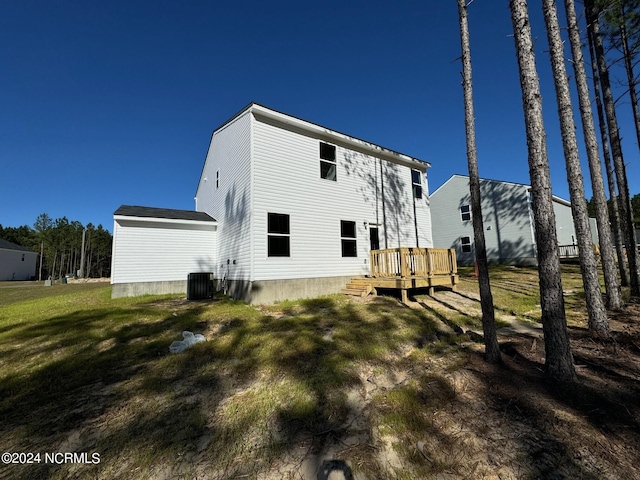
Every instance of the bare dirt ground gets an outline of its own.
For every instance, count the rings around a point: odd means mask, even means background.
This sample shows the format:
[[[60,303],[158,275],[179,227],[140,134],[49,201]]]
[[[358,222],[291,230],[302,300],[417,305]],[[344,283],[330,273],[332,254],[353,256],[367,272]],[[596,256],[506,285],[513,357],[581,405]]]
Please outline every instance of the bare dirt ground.
[[[569,326],[570,339],[579,380],[578,386],[567,388],[549,385],[544,378],[545,349],[541,325],[522,321],[508,315],[497,315],[507,325],[498,330],[503,360],[502,365],[489,365],[483,361],[481,355],[470,353],[464,366],[449,375],[457,395],[448,407],[438,411],[436,422],[447,441],[442,442],[442,437],[428,438],[416,448],[422,452],[427,448],[433,455],[424,455],[427,461],[454,464],[452,469],[436,474],[432,478],[491,478],[508,479],[531,478],[592,478],[615,479],[640,478],[640,411],[637,404],[640,399],[640,304],[631,302],[622,311],[610,313],[611,340],[593,340],[584,327]],[[443,291],[436,293],[435,299],[421,298],[420,306],[430,308],[445,316],[454,312],[471,315],[480,315],[479,298],[474,294]],[[476,343],[470,346],[470,352],[482,353],[482,346]],[[583,317],[586,326],[586,311],[582,311]]]
[[[611,340],[593,340],[584,327],[569,327],[571,342],[580,383],[572,389],[549,385],[544,378],[544,341],[540,325],[521,321],[507,315],[499,315],[503,326],[498,332],[504,363],[490,366],[482,360],[482,345],[473,331],[443,322],[440,330],[470,337],[466,343],[467,353],[455,358],[455,364],[445,357],[411,365],[396,358],[396,367],[382,371],[364,365],[359,374],[360,381],[348,394],[349,411],[342,425],[318,436],[300,437],[298,446],[275,462],[269,472],[257,477],[268,479],[385,479],[390,478],[477,479],[640,479],[640,407],[640,304],[628,304],[623,311],[611,313]],[[381,399],[426,374],[434,379],[425,385],[423,409],[416,415],[429,417],[420,436],[375,428],[375,418],[389,406]],[[453,314],[479,315],[479,304],[474,294],[439,291],[432,299],[423,297],[411,304],[411,308],[427,308],[440,313],[442,320]],[[407,346],[405,357],[421,345]],[[370,297],[353,302],[376,302]]]
[[[287,376],[237,375],[244,359],[238,355],[211,373],[206,365],[218,360],[223,349],[200,348],[200,357],[172,357],[165,364],[171,368],[155,379],[143,370],[166,357],[155,355],[142,361],[141,375],[111,383],[91,382],[61,397],[59,406],[32,406],[48,422],[37,435],[26,435],[16,426],[14,444],[3,445],[8,450],[25,449],[22,436],[31,444],[54,451],[104,451],[104,460],[98,471],[82,465],[63,469],[0,469],[0,479],[29,478],[261,479],[360,480],[390,479],[640,479],[640,303],[628,303],[622,311],[610,313],[611,339],[599,341],[588,336],[583,302],[572,302],[569,332],[579,383],[572,387],[547,384],[544,373],[545,344],[535,311],[516,313],[505,307],[497,312],[503,364],[489,365],[482,360],[483,344],[476,323],[465,324],[464,319],[480,316],[476,282],[468,282],[458,293],[440,289],[432,298],[421,294],[407,308],[388,299],[372,297],[351,299],[341,311],[350,312],[350,304],[389,318],[400,318],[413,311],[427,312],[438,330],[383,353],[386,358],[354,359],[354,376],[336,386],[345,396],[334,399],[333,384],[319,385],[315,393],[324,398],[308,416],[280,415],[282,405],[271,406],[272,399],[287,399],[291,381]],[[147,468],[129,464],[130,447],[147,441],[156,449],[175,444],[184,445],[177,456],[155,453]],[[203,334],[211,339],[240,330],[243,323],[236,319],[221,321],[214,318],[197,322]],[[309,319],[309,312],[298,305],[291,310],[263,309],[272,321]],[[194,304],[183,299],[158,301],[170,314],[165,325],[194,308]],[[320,306],[313,311],[316,324],[327,325],[324,341],[330,346],[337,320]],[[126,327],[132,349],[153,338],[151,329],[139,337],[136,327]],[[318,365],[295,364],[300,377],[311,376]],[[109,352],[117,341],[112,338],[96,344],[95,352]],[[227,420],[239,421],[238,431],[220,429]],[[59,432],[44,433],[51,423],[66,426]],[[252,415],[252,405],[271,413]],[[312,360],[330,361],[331,356],[308,357]],[[113,364],[127,369],[126,359]],[[263,400],[245,407],[256,396]],[[363,332],[355,321],[353,332]],[[205,371],[195,378],[188,372]],[[291,334],[283,328],[278,334],[284,336]],[[166,353],[166,340],[158,343]]]

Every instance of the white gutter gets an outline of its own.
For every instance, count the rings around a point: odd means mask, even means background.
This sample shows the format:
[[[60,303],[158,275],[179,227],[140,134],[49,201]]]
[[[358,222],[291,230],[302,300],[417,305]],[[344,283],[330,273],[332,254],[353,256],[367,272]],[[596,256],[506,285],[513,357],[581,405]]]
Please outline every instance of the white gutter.
[[[122,220],[137,221],[150,223],[154,223],[190,225],[206,225],[217,226],[218,222],[214,220],[196,220],[176,219],[153,217],[144,217],[124,215],[114,215],[114,221]]]

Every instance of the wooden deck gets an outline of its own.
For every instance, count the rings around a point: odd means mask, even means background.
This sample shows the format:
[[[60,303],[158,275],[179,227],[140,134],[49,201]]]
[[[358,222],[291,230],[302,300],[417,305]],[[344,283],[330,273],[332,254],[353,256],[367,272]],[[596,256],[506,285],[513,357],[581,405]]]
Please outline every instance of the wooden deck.
[[[577,261],[579,258],[579,249],[577,244],[571,244],[567,245],[558,245],[560,261],[568,261],[566,262]],[[594,244],[593,247],[596,258],[598,261],[600,258],[600,251],[599,244]]]
[[[395,249],[371,250],[370,255],[370,273],[368,277],[360,277],[352,279],[343,292],[350,295],[365,296],[371,293],[377,293],[377,289],[395,289],[401,291],[402,301],[406,303],[408,299],[408,290],[418,288],[429,288],[429,295],[433,294],[435,286],[449,286],[455,291],[459,278],[457,272],[456,254],[454,249],[417,248],[393,248]]]

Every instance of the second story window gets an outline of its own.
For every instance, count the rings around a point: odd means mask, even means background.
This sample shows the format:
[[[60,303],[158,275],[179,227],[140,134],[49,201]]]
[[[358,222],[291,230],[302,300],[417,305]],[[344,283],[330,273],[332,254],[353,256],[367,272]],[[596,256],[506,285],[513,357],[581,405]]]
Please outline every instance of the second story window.
[[[463,205],[460,207],[461,219],[463,222],[472,220],[471,219],[471,213],[470,206],[468,205]]]
[[[413,197],[418,199],[422,198],[422,178],[420,170],[411,170],[412,181]]]
[[[335,181],[337,180],[336,169],[337,171],[336,154],[336,146],[320,142],[320,174],[321,178],[329,180]]]

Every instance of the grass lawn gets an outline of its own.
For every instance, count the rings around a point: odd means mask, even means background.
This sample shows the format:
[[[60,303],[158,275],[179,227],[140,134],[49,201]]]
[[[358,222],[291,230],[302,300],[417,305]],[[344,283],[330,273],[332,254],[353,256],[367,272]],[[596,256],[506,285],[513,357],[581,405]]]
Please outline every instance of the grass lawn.
[[[435,295],[442,307],[417,301],[410,309],[393,298],[352,299],[339,295],[256,307],[223,298],[205,302],[191,302],[178,295],[111,299],[108,284],[75,284],[51,286],[0,283],[0,444],[3,452],[40,452],[40,464],[0,466],[0,478],[59,479],[128,478],[265,478],[328,478],[332,472],[352,473],[357,478],[494,478],[495,471],[503,471],[503,478],[535,478],[550,473],[520,450],[514,450],[508,460],[501,457],[503,437],[491,438],[492,424],[503,423],[500,435],[532,430],[527,420],[513,419],[511,410],[489,394],[492,375],[505,376],[504,369],[483,366],[481,341],[466,331],[480,329],[476,282],[463,269],[458,302],[453,310],[447,292]],[[536,271],[496,268],[492,273],[496,308],[501,326],[515,320],[535,324],[540,317]],[[584,304],[577,270],[569,268],[565,276],[570,324],[584,327]],[[185,330],[203,334],[208,339],[179,354],[170,354],[168,347]],[[567,474],[598,479],[598,466],[559,460],[554,465]],[[45,453],[86,453],[81,462],[45,462]],[[547,428],[535,438],[553,452]],[[490,456],[503,466],[491,465]],[[626,465],[619,457],[612,462]]]

